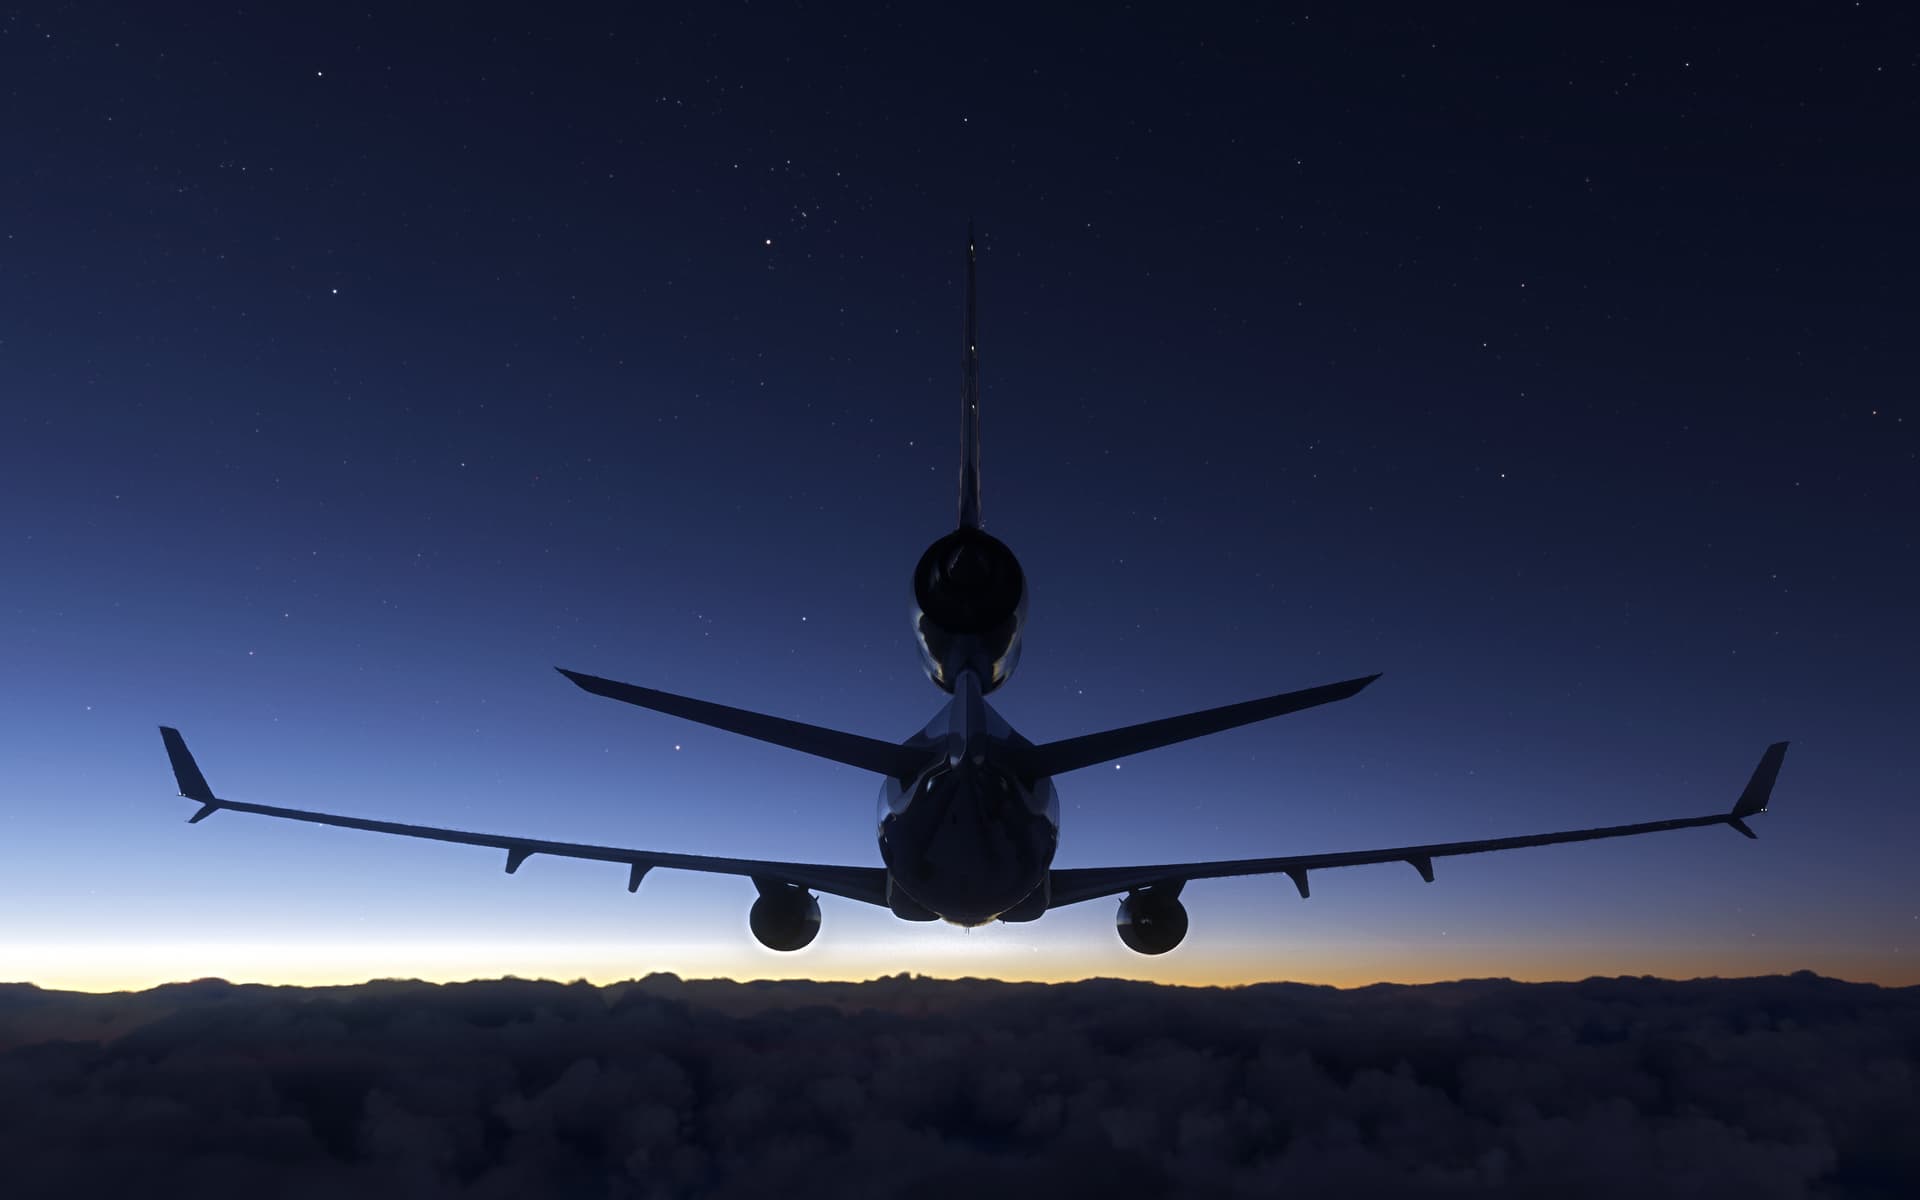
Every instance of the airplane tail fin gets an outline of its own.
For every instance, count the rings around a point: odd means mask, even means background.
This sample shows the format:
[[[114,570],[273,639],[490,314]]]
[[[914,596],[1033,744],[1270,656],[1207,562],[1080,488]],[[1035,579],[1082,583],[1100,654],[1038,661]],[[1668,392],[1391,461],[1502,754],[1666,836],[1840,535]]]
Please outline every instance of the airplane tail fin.
[[[180,794],[184,797],[200,802],[203,806],[189,821],[197,822],[217,811],[220,805],[177,729],[163,726],[160,730],[176,779]]]
[[[1728,824],[1749,838],[1758,836],[1744,823],[1744,818],[1760,812],[1765,812],[1789,743],[1783,741],[1772,744],[1766,750],[1744,790],[1725,819]]]
[[[1027,769],[1034,775],[1049,776],[1129,756],[1133,754],[1351,697],[1379,678],[1378,674],[1331,684],[1035,746],[1026,752]]]
[[[980,499],[980,463],[979,396],[976,309],[976,250],[973,222],[968,224],[963,366],[963,450],[959,486],[959,526],[964,529],[981,528]]]

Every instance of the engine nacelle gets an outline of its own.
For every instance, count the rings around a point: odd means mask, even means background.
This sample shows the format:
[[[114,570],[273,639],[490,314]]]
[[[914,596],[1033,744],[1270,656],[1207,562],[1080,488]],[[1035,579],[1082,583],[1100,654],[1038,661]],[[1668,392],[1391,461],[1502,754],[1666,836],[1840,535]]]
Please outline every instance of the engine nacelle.
[[[761,944],[772,950],[787,952],[799,950],[812,942],[819,931],[821,916],[817,899],[804,889],[784,884],[764,888],[750,910],[749,921],[752,933]]]
[[[1124,944],[1133,951],[1146,955],[1159,955],[1170,951],[1181,943],[1189,928],[1188,914],[1176,895],[1156,895],[1150,890],[1130,892],[1121,899],[1116,917],[1117,931]]]
[[[962,670],[971,668],[981,681],[983,693],[992,691],[1010,676],[1018,660],[1027,605],[1025,574],[1009,547],[977,528],[960,528],[934,542],[923,555],[914,571],[915,631],[925,670],[937,685],[951,693]]]

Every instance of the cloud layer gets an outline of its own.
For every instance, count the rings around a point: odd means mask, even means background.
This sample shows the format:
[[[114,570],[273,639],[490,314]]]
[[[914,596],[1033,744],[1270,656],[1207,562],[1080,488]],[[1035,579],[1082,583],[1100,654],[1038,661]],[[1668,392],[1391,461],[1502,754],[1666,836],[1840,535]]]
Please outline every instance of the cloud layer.
[[[1431,1195],[1518,1196],[1906,1196],[1919,1194],[1920,989],[1884,989],[1803,975],[1736,981],[1609,979],[1546,985],[1487,981],[1346,991],[1282,984],[1207,991],[1108,981],[1046,986],[894,978],[859,984],[683,982],[667,975],[604,988],[519,981],[300,989],[198,983],[105,997],[0,985],[0,1179],[8,1196],[170,1192],[375,1197],[598,1196],[965,1197],[1102,1191],[1115,1196]]]

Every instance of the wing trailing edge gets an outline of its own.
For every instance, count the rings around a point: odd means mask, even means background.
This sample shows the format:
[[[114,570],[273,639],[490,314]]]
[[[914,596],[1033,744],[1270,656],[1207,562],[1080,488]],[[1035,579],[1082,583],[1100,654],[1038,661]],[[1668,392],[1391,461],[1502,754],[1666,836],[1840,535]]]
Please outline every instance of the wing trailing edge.
[[[1767,748],[1748,784],[1731,810],[1705,815],[1587,829],[1489,839],[1295,856],[1133,867],[1056,869],[1050,873],[1050,908],[1121,893],[1198,879],[1286,873],[1304,899],[1309,895],[1308,873],[1318,869],[1397,862],[1411,866],[1428,882],[1432,882],[1434,858],[1620,837],[1711,825],[1728,825],[1750,838],[1756,837],[1743,818],[1765,810],[1789,743],[1779,742]]]
[[[203,806],[190,820],[196,823],[216,811],[229,810],[316,824],[490,848],[505,852],[505,871],[512,875],[532,855],[547,855],[629,865],[628,891],[635,891],[648,870],[659,867],[742,876],[805,888],[885,907],[886,903],[886,870],[877,868],[727,858],[543,840],[401,823],[215,798],[177,729],[160,727],[182,796],[199,801]]]

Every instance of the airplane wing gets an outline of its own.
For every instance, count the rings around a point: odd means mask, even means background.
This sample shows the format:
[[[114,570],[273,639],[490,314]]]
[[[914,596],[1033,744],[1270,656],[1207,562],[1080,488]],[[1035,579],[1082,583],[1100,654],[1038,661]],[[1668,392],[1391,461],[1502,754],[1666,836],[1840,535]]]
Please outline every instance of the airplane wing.
[[[1038,777],[1055,775],[1351,697],[1379,678],[1377,674],[1368,676],[1039,745],[1027,750],[1024,760],[1030,772]]]
[[[892,777],[910,780],[927,766],[930,754],[871,738],[580,673],[556,667],[563,676],[588,692]]]
[[[1700,826],[1728,825],[1751,839],[1756,836],[1743,819],[1765,810],[1788,744],[1780,741],[1767,748],[1743,793],[1730,811],[1706,815],[1582,830],[1348,852],[1151,866],[1052,870],[1050,886],[1050,909],[1142,888],[1165,887],[1174,891],[1189,880],[1261,874],[1288,874],[1303,899],[1309,895],[1308,873],[1320,869],[1391,862],[1409,863],[1428,883],[1433,881],[1432,859],[1500,850],[1611,838]]]
[[[621,863],[629,866],[628,891],[635,891],[648,870],[661,867],[752,877],[757,883],[789,884],[876,905],[886,905],[886,872],[883,868],[822,865],[714,857],[550,841],[389,822],[216,798],[176,728],[160,727],[181,794],[203,805],[189,820],[195,823],[218,811],[230,810],[326,825],[493,848],[506,851],[506,872],[513,873],[532,854]]]

